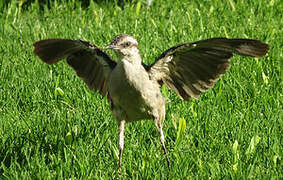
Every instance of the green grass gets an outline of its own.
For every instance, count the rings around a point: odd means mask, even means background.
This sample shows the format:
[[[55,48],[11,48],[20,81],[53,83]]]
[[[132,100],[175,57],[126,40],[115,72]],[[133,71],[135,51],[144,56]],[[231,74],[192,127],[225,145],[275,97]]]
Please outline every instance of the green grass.
[[[171,169],[168,179],[249,179],[283,179],[283,148],[282,76],[281,72],[282,62],[283,26],[282,15],[283,3],[278,0],[260,1],[231,0],[227,1],[192,1],[154,0],[149,10],[142,1],[140,9],[137,2],[127,3],[123,6],[118,6],[111,2],[97,4],[93,3],[87,8],[81,8],[77,1],[53,3],[48,7],[41,8],[34,2],[25,11],[13,1],[0,15],[0,179],[112,179],[118,176],[117,124],[111,115],[107,101],[88,89],[87,87],[63,61],[53,66],[49,66],[40,61],[33,53],[33,41],[49,38],[67,38],[87,40],[100,47],[104,47],[111,41],[112,37],[120,33],[129,33],[138,39],[142,56],[147,64],[153,62],[158,55],[168,48],[176,44],[214,37],[253,38],[268,42],[271,47],[267,56],[261,59],[246,58],[238,56],[233,57],[231,69],[221,79],[212,90],[202,95],[199,100],[183,101],[165,87],[164,92],[172,101],[167,106],[167,112],[164,127],[166,143],[171,161]],[[152,121],[141,121],[126,125],[122,179],[161,179],[166,178],[168,171],[166,160],[162,152],[157,131]]]

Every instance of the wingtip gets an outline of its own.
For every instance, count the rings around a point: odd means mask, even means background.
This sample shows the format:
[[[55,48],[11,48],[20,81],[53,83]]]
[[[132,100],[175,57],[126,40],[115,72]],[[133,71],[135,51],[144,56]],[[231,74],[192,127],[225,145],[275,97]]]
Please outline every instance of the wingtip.
[[[241,55],[248,56],[250,56],[258,58],[264,57],[268,52],[270,47],[269,44],[266,43],[259,40],[247,39],[239,39],[240,44],[235,48],[237,53]]]
[[[270,45],[266,43],[262,43],[265,45],[265,49],[264,54],[262,57],[266,55],[270,49]]]
[[[62,39],[46,39],[44,40],[40,40],[33,43],[34,48],[33,53],[39,57],[42,61],[49,65],[54,64],[60,60],[63,59],[65,55],[64,52],[65,49],[70,48],[69,46],[72,45],[70,40]]]
[[[39,41],[38,41],[34,43],[33,42],[34,50],[33,48],[33,52],[37,57],[38,55],[38,58],[42,60],[44,62],[50,65],[53,64],[54,64],[54,60],[51,60],[47,58],[44,54],[40,53],[40,49],[38,45],[39,43]]]
[[[270,48],[269,44],[266,43],[261,41],[258,41],[257,46],[259,47],[257,48],[261,50],[260,52],[259,50],[258,56],[256,56],[254,57],[260,58],[265,56],[268,52]]]

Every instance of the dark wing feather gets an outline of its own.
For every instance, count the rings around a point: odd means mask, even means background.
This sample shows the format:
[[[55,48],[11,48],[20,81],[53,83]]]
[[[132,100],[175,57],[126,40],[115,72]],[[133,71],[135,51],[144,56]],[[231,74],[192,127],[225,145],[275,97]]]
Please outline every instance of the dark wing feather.
[[[116,62],[111,59],[108,55],[95,46],[85,41],[80,40],[58,39],[49,39],[43,40],[34,43],[34,53],[42,59],[45,63],[49,64],[53,64],[57,62],[62,59],[66,59],[67,63],[75,70],[78,76],[82,78],[89,88],[99,92],[103,96],[105,96],[107,89],[107,80],[113,68],[116,66]]]
[[[233,55],[235,53],[240,55],[256,57],[262,57],[267,53],[269,46],[261,41],[249,39],[238,39],[216,38],[205,40],[190,43],[177,45],[167,50],[161,54],[149,68],[147,68],[151,78],[159,82],[165,83],[168,87],[172,89],[185,100],[187,100],[191,97],[198,98],[201,93],[206,91],[214,86],[215,82],[220,78],[220,76],[226,72],[230,65],[229,60]]]

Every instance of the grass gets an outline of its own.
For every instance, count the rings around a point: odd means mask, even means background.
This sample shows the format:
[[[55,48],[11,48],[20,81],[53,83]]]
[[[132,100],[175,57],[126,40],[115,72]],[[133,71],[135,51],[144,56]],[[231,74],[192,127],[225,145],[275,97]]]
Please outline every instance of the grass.
[[[221,79],[212,90],[202,95],[199,100],[182,101],[173,92],[163,87],[164,95],[172,100],[167,106],[167,112],[164,127],[166,142],[172,164],[170,174],[167,167],[166,159],[163,155],[154,123],[150,121],[141,121],[127,125],[125,135],[126,141],[121,179],[164,179],[169,172],[169,179],[279,179],[283,179],[282,148],[283,143],[282,92],[282,12],[283,4],[276,0],[268,1],[247,1],[243,0],[215,1],[192,1],[154,0],[151,7],[147,9],[143,1],[137,1],[119,6],[110,1],[98,4],[93,3],[87,8],[81,8],[78,1],[54,1],[49,8],[45,5],[41,9],[37,3],[32,3],[26,10],[13,1],[0,15],[0,179],[112,179],[118,176],[117,124],[111,115],[107,101],[88,89],[87,87],[63,61],[53,66],[48,66],[40,61],[33,53],[33,41],[49,38],[67,38],[88,40],[100,47],[105,47],[117,33],[129,33],[138,39],[142,56],[148,65],[163,51],[176,44],[214,37],[255,38],[269,43],[271,48],[267,56],[261,59],[257,59],[235,56],[232,61],[230,70]]]

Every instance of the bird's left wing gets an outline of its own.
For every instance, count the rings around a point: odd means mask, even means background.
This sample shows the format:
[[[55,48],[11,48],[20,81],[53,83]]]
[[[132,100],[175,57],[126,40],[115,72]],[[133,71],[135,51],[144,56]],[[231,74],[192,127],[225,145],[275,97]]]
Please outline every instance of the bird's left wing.
[[[89,88],[99,92],[103,96],[105,96],[107,91],[107,84],[108,78],[110,74],[116,65],[116,62],[111,59],[108,55],[95,46],[85,41],[80,40],[58,39],[48,39],[46,40],[42,40],[34,43],[34,53],[42,59],[45,63],[49,64],[53,64],[57,62],[62,59],[66,59],[67,63],[74,69],[79,77],[87,84]]]
[[[224,74],[230,65],[229,60],[233,55],[235,53],[240,55],[256,57],[262,57],[267,53],[269,46],[261,41],[249,39],[238,39],[216,38],[178,45],[171,48],[162,53],[148,69],[149,74],[152,79],[157,81],[161,84],[165,83],[170,88],[185,100],[187,100],[191,97],[198,98],[201,93],[206,91],[213,86],[223,73]]]

